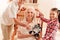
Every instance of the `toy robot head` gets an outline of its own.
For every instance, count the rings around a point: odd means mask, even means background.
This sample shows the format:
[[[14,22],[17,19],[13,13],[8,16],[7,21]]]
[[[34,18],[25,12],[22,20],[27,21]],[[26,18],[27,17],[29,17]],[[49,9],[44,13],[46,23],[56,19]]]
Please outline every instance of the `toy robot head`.
[[[39,37],[39,33],[42,31],[42,27],[41,29],[40,24],[36,24],[38,25],[34,25],[34,26],[30,32],[28,33],[31,34],[35,37]]]

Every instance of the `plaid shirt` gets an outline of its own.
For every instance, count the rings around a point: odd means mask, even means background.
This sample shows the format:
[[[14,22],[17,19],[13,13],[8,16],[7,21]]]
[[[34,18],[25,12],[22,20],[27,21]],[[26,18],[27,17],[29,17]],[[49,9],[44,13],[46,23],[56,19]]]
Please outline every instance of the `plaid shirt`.
[[[45,17],[40,16],[41,20],[42,20],[47,23],[47,27],[46,32],[43,38],[41,39],[44,40],[54,40],[55,36],[56,31],[57,33],[58,24],[58,20],[56,19],[52,21],[44,18]]]

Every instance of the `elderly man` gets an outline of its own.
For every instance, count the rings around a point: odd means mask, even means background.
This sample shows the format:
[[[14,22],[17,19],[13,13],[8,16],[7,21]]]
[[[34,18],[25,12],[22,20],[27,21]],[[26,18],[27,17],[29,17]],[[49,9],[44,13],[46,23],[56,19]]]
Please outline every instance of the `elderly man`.
[[[14,23],[15,20],[18,24],[20,22],[18,21],[14,18],[16,18],[16,15],[18,11],[20,4],[20,0],[12,0],[9,4],[8,6],[4,12],[2,16],[2,23],[1,24],[3,36],[3,40],[10,40],[10,35],[12,27],[12,26]],[[23,2],[22,1],[22,3],[23,3]],[[22,23],[20,23],[20,24],[21,24]]]

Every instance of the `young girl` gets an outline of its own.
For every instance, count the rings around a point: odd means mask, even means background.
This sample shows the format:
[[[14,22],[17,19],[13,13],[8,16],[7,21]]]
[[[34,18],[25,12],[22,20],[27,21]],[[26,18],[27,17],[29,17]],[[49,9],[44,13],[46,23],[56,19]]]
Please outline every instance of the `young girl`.
[[[39,16],[41,20],[47,23],[46,33],[45,34],[43,38],[41,39],[44,40],[55,40],[55,36],[58,28],[58,23],[57,12],[57,8],[52,8],[50,12],[50,20],[47,19],[43,17],[43,15],[39,10],[35,10],[38,11],[40,13]]]

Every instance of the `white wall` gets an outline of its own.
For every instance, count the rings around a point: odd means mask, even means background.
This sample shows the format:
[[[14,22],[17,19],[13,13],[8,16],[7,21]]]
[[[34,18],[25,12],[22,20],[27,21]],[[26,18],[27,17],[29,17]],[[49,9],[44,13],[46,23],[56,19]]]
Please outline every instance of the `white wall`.
[[[56,6],[60,11],[60,0],[56,0]]]

